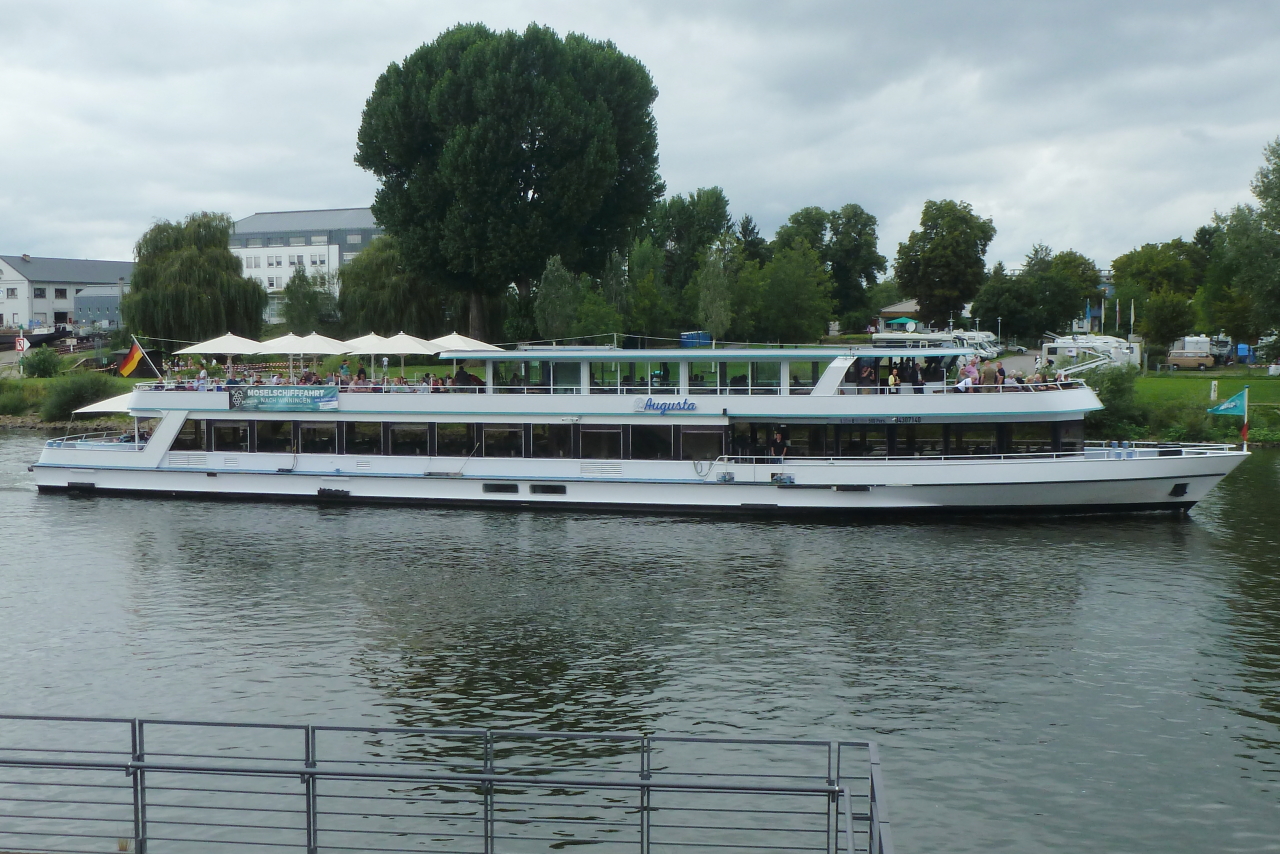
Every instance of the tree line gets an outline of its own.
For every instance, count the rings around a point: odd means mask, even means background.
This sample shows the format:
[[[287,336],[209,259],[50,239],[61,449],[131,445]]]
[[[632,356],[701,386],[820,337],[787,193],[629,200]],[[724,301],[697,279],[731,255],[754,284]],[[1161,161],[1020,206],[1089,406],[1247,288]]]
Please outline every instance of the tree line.
[[[531,25],[521,33],[460,24],[383,72],[366,104],[357,136],[356,162],[379,178],[372,211],[385,232],[331,278],[315,279],[296,269],[283,294],[286,325],[296,332],[438,334],[458,330],[486,340],[560,340],[612,332],[666,339],[696,328],[733,341],[813,342],[837,319],[844,329],[860,329],[885,305],[909,296],[918,302],[921,318],[936,325],[958,322],[967,303],[981,325],[1027,339],[1062,329],[1098,300],[1099,271],[1083,254],[1034,246],[1019,271],[985,267],[996,225],[960,200],[930,200],[923,207],[919,228],[897,247],[892,277],[878,248],[877,219],[857,204],[799,209],[767,240],[751,216],[731,217],[728,197],[718,186],[669,196],[658,172],[657,135],[652,106],[658,92],[645,66],[610,43]],[[1193,237],[1140,247],[1114,260],[1115,300],[1133,306],[1138,329],[1165,343],[1197,326],[1247,340],[1280,323],[1279,141],[1270,146],[1253,188],[1259,202],[1216,217]],[[245,278],[228,246],[230,218],[202,212],[181,223],[158,223],[139,240],[134,284],[121,309],[128,326],[155,337],[194,340],[230,331],[250,336],[259,331],[267,297],[253,279]]]

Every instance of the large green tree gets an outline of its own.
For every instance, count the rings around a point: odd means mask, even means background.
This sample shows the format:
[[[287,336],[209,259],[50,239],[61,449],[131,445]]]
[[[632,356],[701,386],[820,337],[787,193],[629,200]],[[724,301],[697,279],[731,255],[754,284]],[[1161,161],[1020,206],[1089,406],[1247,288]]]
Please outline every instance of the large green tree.
[[[857,204],[847,204],[838,210],[826,211],[818,207],[807,207],[793,214],[777,232],[773,247],[788,247],[801,238],[818,251],[830,274],[837,315],[846,328],[859,328],[865,324],[879,306],[870,306],[866,292],[886,270],[886,259],[878,253],[877,219]]]
[[[1145,313],[1140,327],[1143,335],[1148,344],[1159,349],[1167,349],[1176,339],[1191,333],[1194,329],[1195,313],[1190,301],[1186,295],[1167,288],[1152,293],[1147,300]]]
[[[600,272],[610,251],[622,249],[664,189],[657,174],[657,130],[651,108],[657,92],[644,65],[607,43],[572,34],[562,39],[548,28],[531,25],[522,32],[495,32],[476,24],[455,26],[382,74],[367,102],[358,136],[357,163],[381,179],[373,207],[376,219],[399,240],[406,264],[423,280],[446,283],[469,297],[471,334],[486,338],[486,298],[500,297],[511,284],[527,294],[550,256],[559,255],[569,269]]]
[[[665,252],[663,280],[678,302],[673,308],[679,321],[687,324],[696,321],[697,297],[694,279],[701,258],[709,247],[733,227],[728,201],[721,187],[701,188],[684,196],[677,195],[661,201],[654,206],[646,222],[646,231],[655,246],[663,248]]]
[[[1229,214],[1217,217],[1216,224],[1223,229],[1222,260],[1232,268],[1232,289],[1240,300],[1248,300],[1252,307],[1257,325],[1263,329],[1280,328],[1280,137],[1269,144],[1264,151],[1264,162],[1251,185],[1258,204],[1237,206]]]
[[[203,212],[190,214],[182,223],[159,221],[141,237],[135,247],[136,264],[132,275],[130,292],[122,300],[121,311],[125,325],[135,333],[171,343],[200,341],[230,332],[247,337],[258,337],[268,297],[258,281],[242,275],[241,261],[228,249],[232,220],[225,214]]]
[[[997,263],[987,280],[979,290],[973,302],[970,314],[980,320],[983,326],[989,329],[999,329],[1005,337],[1027,340],[1033,340],[1043,331],[1042,314],[1037,305],[1037,297],[1032,280],[1026,276],[1009,274],[1002,263]]]
[[[387,234],[376,238],[351,261],[342,266],[339,274],[341,282],[338,305],[344,328],[351,334],[359,335],[374,332],[384,335],[393,335],[401,331],[428,338],[454,331],[453,326],[463,309],[462,300],[457,293],[423,277],[404,262],[397,239]]]
[[[959,317],[964,305],[975,297],[985,278],[985,254],[996,233],[992,220],[979,217],[968,203],[948,200],[938,201],[929,200],[923,207],[919,231],[913,231],[906,242],[900,243],[895,262],[895,276],[902,293],[918,301],[921,319],[933,323],[946,322],[950,316]]]
[[[337,333],[338,315],[337,311],[336,284],[329,273],[308,274],[305,268],[300,263],[287,282],[283,294],[283,319],[288,330],[296,334],[303,335],[318,331],[326,333]]]
[[[758,282],[747,287],[759,300],[755,322],[755,335],[762,340],[786,343],[810,343],[818,341],[826,332],[826,324],[831,319],[834,307],[830,277],[817,251],[801,238],[791,246],[777,249],[773,259],[757,271],[750,265],[743,271],[742,278],[759,278]]]

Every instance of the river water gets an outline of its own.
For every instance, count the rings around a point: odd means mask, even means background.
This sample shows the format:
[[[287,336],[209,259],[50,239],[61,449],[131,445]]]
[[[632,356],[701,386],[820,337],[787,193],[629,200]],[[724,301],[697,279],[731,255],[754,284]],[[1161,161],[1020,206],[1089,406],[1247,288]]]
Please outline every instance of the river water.
[[[746,737],[869,738],[880,742],[896,843],[901,852],[1177,852],[1280,851],[1280,453],[1258,452],[1185,519],[1171,517],[848,525],[777,522],[38,496],[25,466],[39,455],[39,436],[0,432],[0,712],[295,722],[653,731]]]

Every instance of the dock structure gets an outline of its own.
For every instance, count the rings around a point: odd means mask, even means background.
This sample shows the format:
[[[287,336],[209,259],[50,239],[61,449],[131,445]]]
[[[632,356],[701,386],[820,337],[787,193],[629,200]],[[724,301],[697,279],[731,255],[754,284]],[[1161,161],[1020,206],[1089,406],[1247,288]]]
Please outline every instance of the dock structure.
[[[0,851],[93,852],[116,850],[155,854],[217,851],[252,852],[436,852],[440,854],[532,854],[585,845],[599,854],[690,852],[814,852],[818,854],[893,854],[876,745],[872,742],[725,738],[641,734],[210,722],[138,719],[0,715]]]

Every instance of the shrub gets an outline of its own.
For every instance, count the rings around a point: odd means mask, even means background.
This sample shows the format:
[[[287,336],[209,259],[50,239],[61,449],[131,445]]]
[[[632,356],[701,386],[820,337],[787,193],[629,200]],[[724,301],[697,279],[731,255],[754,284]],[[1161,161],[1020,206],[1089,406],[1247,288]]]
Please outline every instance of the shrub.
[[[1145,434],[1144,423],[1146,419],[1136,399],[1136,379],[1139,371],[1133,366],[1117,367],[1097,369],[1088,376],[1089,384],[1093,387],[1105,409],[1087,414],[1085,418],[1086,429],[1091,437],[1106,439],[1139,439]]]
[[[41,418],[45,421],[69,421],[76,409],[108,398],[127,390],[127,386],[122,385],[107,375],[96,373],[79,373],[66,377],[51,385],[46,393],[44,402],[41,408]]]
[[[26,413],[28,406],[25,397],[20,389],[15,388],[5,391],[0,391],[0,415],[20,415]]]
[[[43,345],[28,353],[23,359],[23,372],[27,375],[33,377],[55,377],[61,366],[61,359],[54,350]]]

